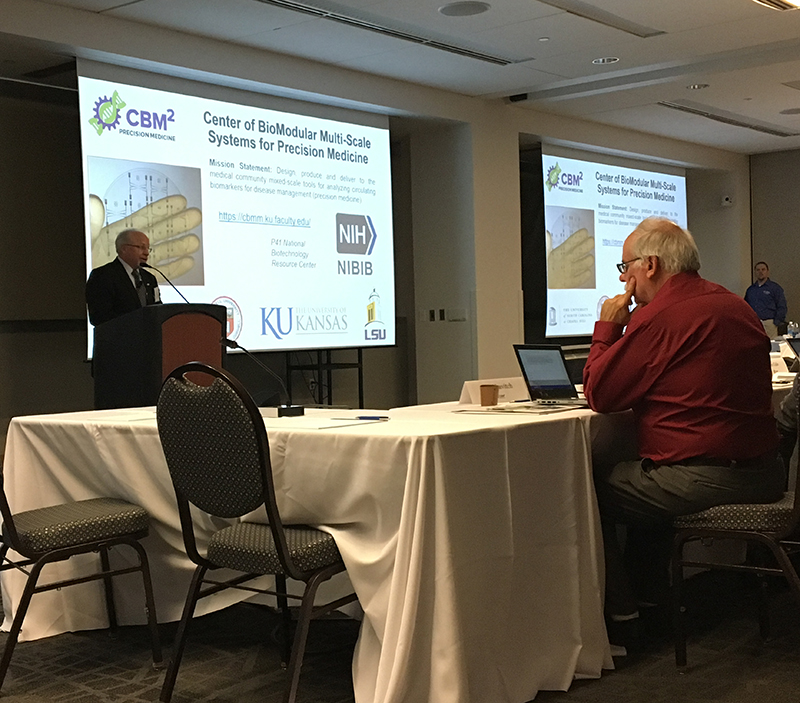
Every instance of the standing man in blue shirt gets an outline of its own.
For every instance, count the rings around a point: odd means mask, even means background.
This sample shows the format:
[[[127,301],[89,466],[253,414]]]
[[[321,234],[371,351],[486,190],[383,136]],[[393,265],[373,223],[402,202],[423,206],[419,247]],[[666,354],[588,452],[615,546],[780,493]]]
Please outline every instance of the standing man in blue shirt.
[[[781,286],[769,279],[769,268],[766,262],[761,261],[756,263],[754,268],[756,280],[747,290],[744,297],[746,301],[754,310],[761,321],[768,336],[773,339],[779,336],[779,328],[785,324],[787,305],[784,292]]]

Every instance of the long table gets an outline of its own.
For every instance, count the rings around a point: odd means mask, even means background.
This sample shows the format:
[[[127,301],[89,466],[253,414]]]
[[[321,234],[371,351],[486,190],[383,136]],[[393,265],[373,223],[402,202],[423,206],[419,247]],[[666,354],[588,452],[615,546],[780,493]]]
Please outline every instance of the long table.
[[[317,411],[300,418],[265,418],[280,509],[286,521],[317,525],[334,535],[365,615],[352,665],[357,703],[525,703],[540,690],[567,690],[575,677],[596,677],[612,663],[602,615],[603,562],[599,522],[591,478],[591,446],[612,435],[609,420],[582,409],[544,416],[454,413],[455,404],[380,411],[389,421],[356,421],[351,418],[368,412]],[[178,620],[192,570],[183,548],[172,487],[158,437],[153,408],[17,417],[10,424],[5,455],[5,487],[13,512],[102,495],[117,496],[144,506],[152,516],[151,534],[145,541],[153,572],[159,621]],[[100,584],[92,583],[35,596],[22,635],[32,639],[61,632],[106,627]],[[143,623],[141,587],[134,580],[116,591],[121,623]],[[18,573],[2,573],[6,628],[23,586]],[[203,604],[205,611],[222,608],[239,596],[220,593]],[[72,563],[49,568],[72,571],[86,566]],[[213,525],[200,526],[206,537]]]

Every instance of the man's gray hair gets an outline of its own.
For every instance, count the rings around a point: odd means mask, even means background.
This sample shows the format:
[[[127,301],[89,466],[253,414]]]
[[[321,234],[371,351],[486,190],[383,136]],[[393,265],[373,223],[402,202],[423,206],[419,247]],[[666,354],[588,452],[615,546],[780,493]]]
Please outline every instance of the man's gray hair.
[[[141,230],[133,229],[126,229],[118,234],[115,240],[115,251],[119,254],[123,245],[130,244],[130,235],[134,233],[139,233]]]
[[[641,222],[634,231],[637,235],[633,244],[633,254],[638,258],[645,258],[649,256],[656,256],[659,260],[661,266],[666,273],[673,274],[684,272],[697,272],[701,267],[699,252],[694,239],[688,230],[682,228],[674,222],[668,219],[660,217],[649,217]]]

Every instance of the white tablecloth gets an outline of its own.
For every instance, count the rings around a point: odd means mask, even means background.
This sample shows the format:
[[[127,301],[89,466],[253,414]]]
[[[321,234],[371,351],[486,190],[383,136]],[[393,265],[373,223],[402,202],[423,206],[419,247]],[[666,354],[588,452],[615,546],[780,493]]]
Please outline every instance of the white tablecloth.
[[[591,479],[590,443],[601,424],[588,410],[536,417],[452,413],[450,405],[390,410],[390,421],[352,424],[337,419],[367,412],[321,411],[299,418],[266,419],[280,508],[285,520],[319,525],[334,535],[365,614],[353,666],[357,703],[524,703],[540,690],[566,690],[575,677],[595,677],[612,665],[602,615],[602,551],[599,523]],[[5,487],[13,512],[100,495],[118,496],[145,506],[154,523],[145,544],[151,560],[159,621],[177,620],[192,570],[183,549],[171,484],[157,435],[153,408],[14,418],[9,428],[5,457]],[[27,640],[64,631],[106,626],[99,584],[88,584],[34,597],[23,634]],[[143,623],[141,589],[131,575],[130,586],[116,589],[121,623]],[[7,626],[21,590],[20,575],[4,571],[2,582]],[[205,611],[225,606],[239,596],[222,594],[206,600]]]

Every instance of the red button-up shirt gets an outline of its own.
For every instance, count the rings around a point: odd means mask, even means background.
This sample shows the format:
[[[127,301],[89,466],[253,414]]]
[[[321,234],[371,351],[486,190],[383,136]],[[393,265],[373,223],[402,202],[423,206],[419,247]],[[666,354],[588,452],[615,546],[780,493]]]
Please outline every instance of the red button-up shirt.
[[[601,321],[596,323],[590,352],[584,371],[584,392],[591,407],[600,413],[633,409],[637,426],[640,455],[664,465],[695,456],[743,460],[764,454],[777,446],[777,433],[771,403],[770,343],[757,316],[743,300],[721,286],[705,280],[695,273],[680,273],[669,278],[650,303],[635,311],[624,333],[622,325]]]

